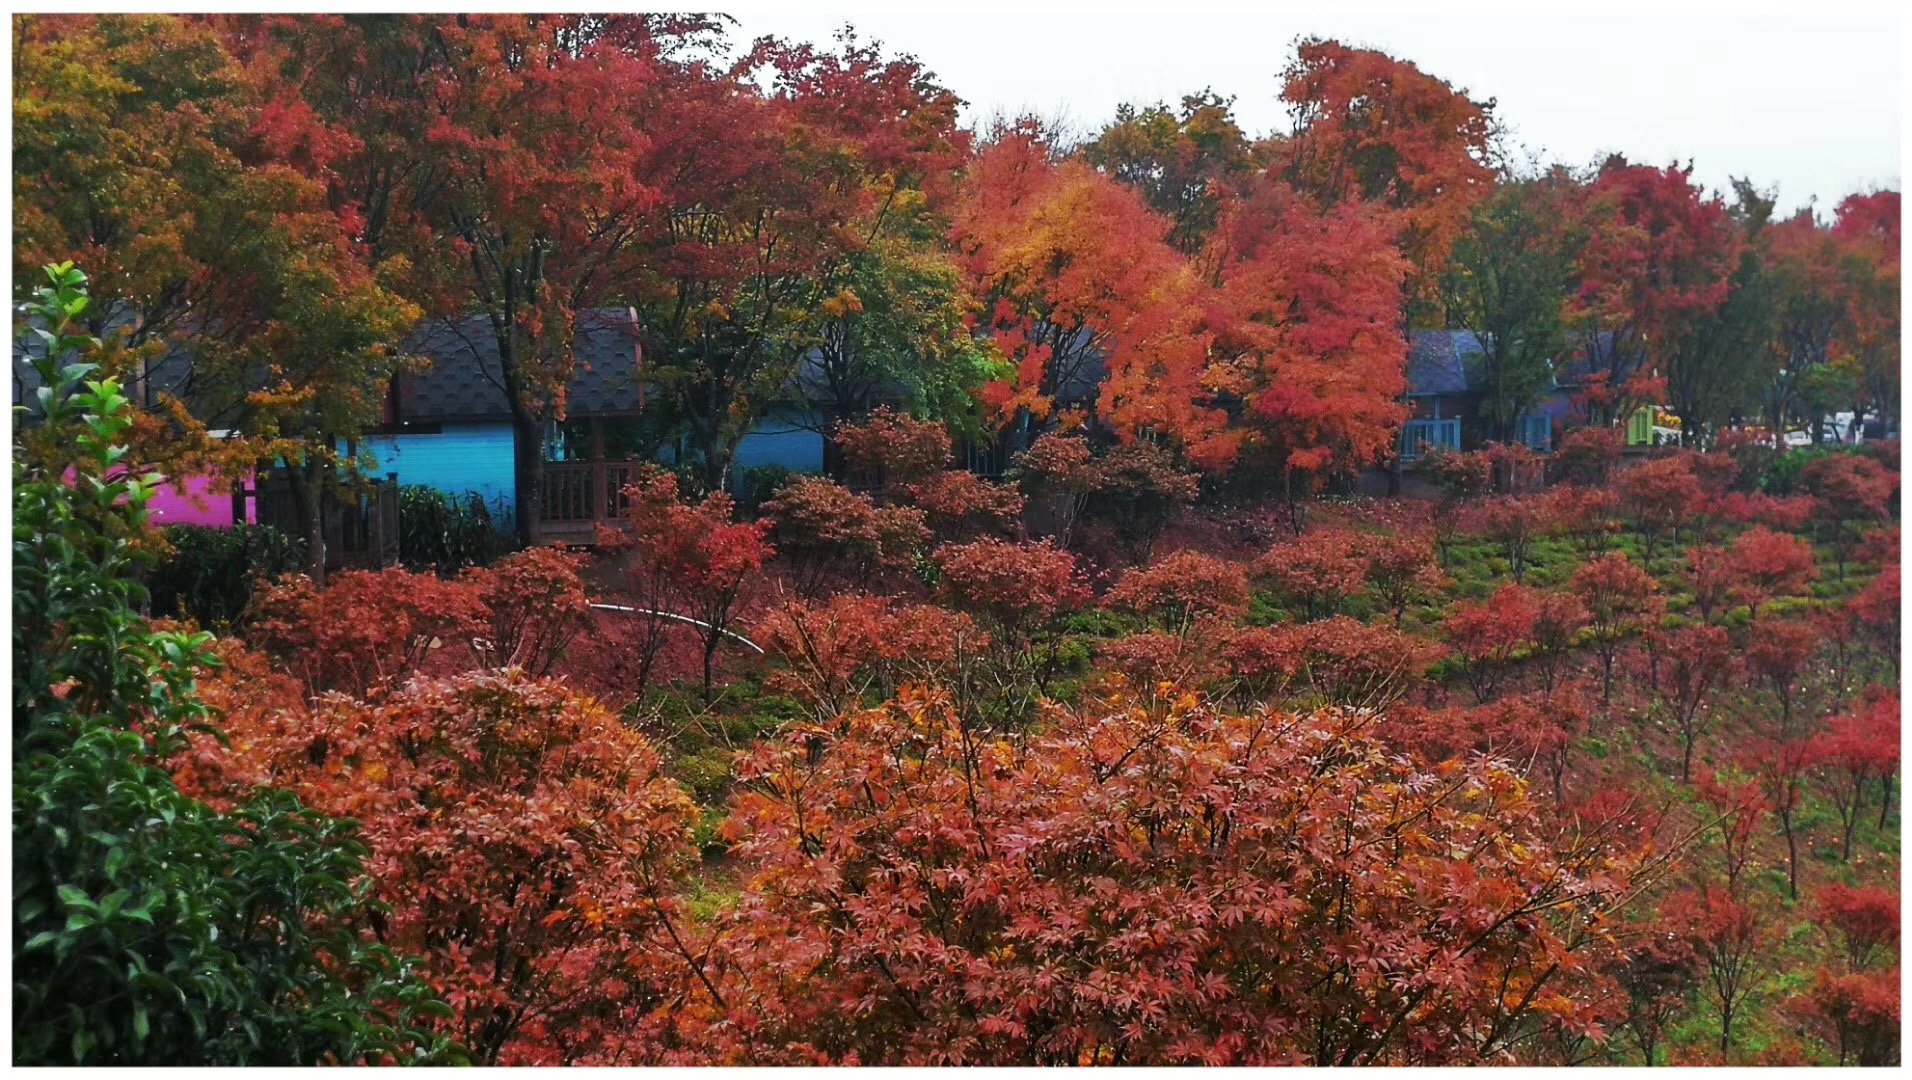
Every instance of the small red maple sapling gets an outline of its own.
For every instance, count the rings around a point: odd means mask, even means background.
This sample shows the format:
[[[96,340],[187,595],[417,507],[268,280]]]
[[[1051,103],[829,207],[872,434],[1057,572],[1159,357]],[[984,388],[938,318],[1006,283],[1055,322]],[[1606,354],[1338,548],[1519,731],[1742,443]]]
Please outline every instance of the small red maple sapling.
[[[1622,962],[1614,976],[1627,996],[1625,1027],[1633,1036],[1642,1054],[1642,1065],[1662,1064],[1659,1052],[1666,1033],[1675,1018],[1689,1007],[1690,997],[1699,984],[1699,959],[1685,936],[1674,930],[1657,925],[1641,929],[1637,937],[1630,938]]]
[[[1849,972],[1865,970],[1876,960],[1889,953],[1896,954],[1900,944],[1901,897],[1897,890],[1882,886],[1853,886],[1832,882],[1821,888],[1818,895],[1818,921],[1837,942]]]
[[[1466,676],[1478,702],[1485,703],[1492,697],[1517,650],[1530,642],[1540,612],[1536,591],[1510,582],[1479,603],[1457,603],[1444,621],[1443,627],[1463,665]]]
[[[1594,558],[1606,551],[1611,537],[1618,527],[1619,495],[1610,489],[1563,482],[1539,497],[1548,503],[1547,515],[1557,523],[1560,530],[1572,539],[1579,553],[1586,558]]]
[[[703,689],[706,700],[711,696],[716,652],[729,635],[744,591],[775,551],[767,538],[770,521],[738,522],[733,519],[734,504],[728,493],[714,492],[694,506],[679,500],[676,475],[651,465],[641,470],[624,492],[629,533],[622,535],[607,530],[604,539],[626,548],[624,582],[638,601],[645,630],[637,689],[640,694],[666,633],[676,628],[675,616],[693,621],[702,640]]]
[[[1836,974],[1823,970],[1816,973],[1814,985],[1801,1004],[1810,1022],[1830,1034],[1824,1036],[1836,1051],[1838,1064],[1877,1067],[1898,1065],[1900,1060],[1901,1023],[1900,978],[1897,969]]]
[[[1306,621],[1335,615],[1345,601],[1362,590],[1367,570],[1367,560],[1362,557],[1358,535],[1342,529],[1314,529],[1289,542],[1275,546],[1255,561],[1252,574],[1275,592],[1280,603]]]
[[[1676,540],[1679,529],[1693,521],[1704,500],[1700,484],[1687,455],[1674,455],[1652,460],[1625,470],[1620,475],[1617,485],[1623,510],[1633,519],[1640,539],[1643,560],[1650,565],[1659,539],[1669,536]]]
[[[1407,608],[1413,603],[1433,598],[1449,581],[1438,567],[1432,537],[1424,533],[1403,532],[1395,534],[1370,534],[1361,542],[1366,558],[1366,578],[1369,588],[1393,616],[1397,627],[1402,623]]]
[[[1811,622],[1794,619],[1767,623],[1755,628],[1744,650],[1746,668],[1769,689],[1780,706],[1780,731],[1789,735],[1793,732],[1797,702],[1802,691],[1802,681],[1809,673],[1822,642],[1819,632]]]
[[[1865,700],[1852,710],[1833,717],[1826,730],[1811,739],[1810,750],[1816,787],[1835,807],[1841,826],[1841,858],[1850,862],[1854,835],[1862,812],[1868,780],[1877,777],[1889,777],[1899,765],[1899,695],[1881,690],[1868,694]]]
[[[1723,613],[1728,607],[1739,586],[1728,550],[1716,544],[1699,544],[1686,549],[1686,579],[1693,598],[1693,605],[1699,610],[1702,621],[1710,621],[1715,613]]]
[[[1846,607],[1879,654],[1896,670],[1899,664],[1900,620],[1900,567],[1895,564],[1883,568],[1866,587],[1848,601]]]
[[[1535,617],[1531,636],[1533,657],[1544,689],[1551,691],[1562,681],[1562,671],[1579,634],[1588,624],[1589,614],[1574,593],[1555,590],[1538,590]]]
[[[1778,822],[1787,846],[1788,890],[1793,901],[1799,898],[1798,853],[1798,816],[1807,785],[1807,777],[1812,761],[1811,743],[1801,738],[1753,739],[1744,748],[1739,758],[1740,767],[1760,780],[1767,803]]]
[[[1727,893],[1736,897],[1741,895],[1744,874],[1755,852],[1755,829],[1770,807],[1763,789],[1757,780],[1740,775],[1708,770],[1698,777],[1697,792],[1716,816],[1712,824],[1719,840]]]
[[[1682,930],[1686,940],[1700,961],[1703,987],[1720,1023],[1719,1051],[1722,1063],[1730,1058],[1735,1026],[1752,994],[1757,991],[1772,960],[1766,953],[1767,933],[1757,909],[1733,892],[1706,886],[1682,892],[1667,900],[1662,917]]]
[[[1645,616],[1656,609],[1655,583],[1645,570],[1620,553],[1610,553],[1582,565],[1572,576],[1572,590],[1587,610],[1589,638],[1602,663],[1602,701],[1610,703],[1615,661],[1624,640],[1639,628]]]
[[[490,567],[468,569],[459,579],[476,587],[479,599],[490,613],[489,633],[483,641],[487,667],[517,667],[536,677],[550,674],[575,639],[588,625],[590,606],[580,575],[582,557],[554,547],[534,547],[505,557]]]
[[[1515,583],[1522,582],[1529,552],[1534,542],[1551,533],[1558,526],[1552,514],[1556,504],[1539,496],[1496,495],[1468,504],[1459,527],[1462,531],[1478,535],[1499,545]]]
[[[1145,567],[1127,570],[1107,597],[1109,606],[1161,619],[1163,628],[1177,636],[1185,636],[1198,619],[1206,618],[1235,618],[1248,608],[1250,593],[1246,571],[1241,564],[1191,551],[1178,551]]]
[[[1820,520],[1829,526],[1830,542],[1836,553],[1839,579],[1844,580],[1847,564],[1863,533],[1887,518],[1888,507],[1897,491],[1897,476],[1869,458],[1850,454],[1832,454],[1809,463],[1801,475],[1802,480],[1817,502]]]
[[[1700,739],[1711,728],[1716,717],[1712,709],[1714,696],[1728,684],[1736,667],[1729,637],[1723,627],[1702,624],[1678,629],[1658,637],[1659,677],[1654,685],[1659,706],[1671,722],[1681,742],[1681,780],[1691,778],[1693,756]]]
[[[1756,617],[1760,604],[1769,599],[1802,593],[1818,573],[1811,546],[1793,535],[1774,531],[1763,526],[1755,526],[1734,539],[1730,552],[1730,572],[1735,584],[1734,595],[1739,602],[1747,603]]]
[[[1622,458],[1625,450],[1625,434],[1619,428],[1604,426],[1581,426],[1569,430],[1561,436],[1551,457],[1551,472],[1567,482],[1565,486],[1585,491],[1604,491],[1611,474]]]

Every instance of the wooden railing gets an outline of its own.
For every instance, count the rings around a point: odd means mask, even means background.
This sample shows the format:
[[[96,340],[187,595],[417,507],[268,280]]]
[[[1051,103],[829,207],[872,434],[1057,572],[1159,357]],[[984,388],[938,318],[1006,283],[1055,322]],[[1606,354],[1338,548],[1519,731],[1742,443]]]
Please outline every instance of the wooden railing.
[[[600,469],[599,462],[546,462],[543,467],[543,481],[540,510],[541,521],[548,523],[592,522],[598,519],[597,476]]]
[[[603,461],[545,462],[537,533],[556,539],[589,539],[599,522],[612,523],[623,514],[628,504],[621,490],[633,479],[638,463],[628,460]]]
[[[634,480],[636,463],[629,461],[603,462],[606,518],[618,518],[623,516],[628,506],[628,500],[622,490]]]

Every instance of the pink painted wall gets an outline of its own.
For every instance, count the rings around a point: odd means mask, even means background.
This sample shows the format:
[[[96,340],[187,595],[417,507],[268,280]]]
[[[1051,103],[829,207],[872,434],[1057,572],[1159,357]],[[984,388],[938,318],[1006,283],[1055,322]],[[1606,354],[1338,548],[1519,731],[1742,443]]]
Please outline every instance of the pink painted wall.
[[[151,524],[155,526],[187,524],[229,528],[234,522],[230,490],[214,491],[210,477],[196,477],[178,481],[168,481],[159,487],[148,505]],[[254,504],[247,502],[247,522],[256,520]]]

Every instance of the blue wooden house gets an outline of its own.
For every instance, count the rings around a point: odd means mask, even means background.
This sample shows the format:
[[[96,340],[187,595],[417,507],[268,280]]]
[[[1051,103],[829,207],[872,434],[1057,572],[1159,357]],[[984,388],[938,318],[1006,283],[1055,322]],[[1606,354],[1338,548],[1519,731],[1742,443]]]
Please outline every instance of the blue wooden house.
[[[474,493],[484,500],[502,529],[516,516],[514,430],[495,339],[484,315],[428,319],[403,345],[404,352],[426,358],[427,364],[394,380],[383,424],[359,443],[379,473],[397,472],[406,484],[421,484],[455,495]],[[640,422],[644,407],[641,346],[634,313],[625,308],[580,312],[572,343],[577,366],[566,393],[566,420],[545,431],[541,520],[532,524],[538,540],[589,541],[599,522],[616,519],[622,508],[618,494],[637,464],[650,457]],[[823,465],[823,437],[796,409],[780,407],[756,424],[736,448],[732,481],[749,469],[769,465],[814,473]]]
[[[1429,446],[1455,450],[1472,449],[1483,443],[1487,428],[1482,415],[1484,392],[1479,371],[1486,352],[1478,336],[1468,330],[1421,330],[1412,335],[1407,365],[1409,418],[1403,424],[1400,446],[1401,460],[1413,461]],[[1566,414],[1566,397],[1554,391],[1526,411],[1518,420],[1519,441],[1540,452],[1550,451],[1555,430]]]

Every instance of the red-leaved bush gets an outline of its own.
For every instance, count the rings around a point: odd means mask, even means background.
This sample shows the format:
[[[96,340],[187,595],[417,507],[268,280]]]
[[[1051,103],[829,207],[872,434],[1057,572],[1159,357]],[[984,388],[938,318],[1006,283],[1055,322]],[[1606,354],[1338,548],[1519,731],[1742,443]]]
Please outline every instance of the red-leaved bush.
[[[940,591],[957,609],[982,615],[994,629],[1019,638],[1059,613],[1075,609],[1088,599],[1088,591],[1079,574],[1074,557],[1049,543],[1019,544],[993,539],[983,539],[964,544],[945,544],[931,556],[938,570]]]
[[[1407,608],[1413,603],[1430,599],[1448,584],[1448,578],[1437,565],[1435,548],[1431,535],[1419,531],[1384,534],[1366,534],[1360,547],[1366,559],[1365,578],[1372,593],[1394,617],[1397,627],[1402,623]]]
[[[717,650],[729,636],[745,591],[776,551],[767,538],[769,521],[735,522],[733,501],[727,493],[714,492],[695,505],[680,500],[676,475],[648,466],[625,488],[627,531],[602,529],[598,540],[621,559],[619,584],[631,600],[643,627],[636,691],[641,694],[667,634],[692,626],[701,640],[704,696],[710,698]]]
[[[1602,700],[1610,702],[1615,662],[1624,640],[1639,630],[1646,616],[1656,609],[1655,581],[1645,570],[1621,553],[1609,553],[1582,565],[1572,576],[1572,590],[1587,612],[1590,641],[1602,664]]]
[[[1556,504],[1540,496],[1496,495],[1469,503],[1459,525],[1461,531],[1479,536],[1499,546],[1515,583],[1523,581],[1529,551],[1534,542],[1553,532],[1558,526],[1552,514]]]
[[[1703,508],[1704,495],[1688,454],[1673,454],[1645,462],[1622,471],[1616,483],[1623,509],[1633,520],[1640,539],[1643,559],[1650,564],[1659,541],[1667,536],[1676,539],[1678,531],[1694,521]]]
[[[732,828],[751,877],[725,931],[722,1029],[761,1060],[779,1046],[785,1059],[873,1064],[1450,1064],[1506,1061],[1529,1020],[1590,1029],[1600,982],[1590,962],[1614,903],[1628,894],[1633,857],[1607,828],[1554,826],[1515,772],[1489,759],[1422,765],[1377,740],[1359,714],[1224,713],[1184,695],[1166,707],[1057,711],[1025,741],[978,741],[942,698],[916,696],[848,717],[839,728],[791,730],[751,758]]]
[[[1433,660],[1435,648],[1421,638],[1384,626],[1367,625],[1344,615],[1314,622],[1253,628],[1239,632],[1221,650],[1230,672],[1256,700],[1308,699],[1354,707],[1382,708],[1405,694]]]
[[[581,577],[582,557],[555,547],[535,547],[509,555],[489,567],[466,570],[459,579],[472,585],[490,615],[489,633],[480,642],[489,667],[518,667],[533,675],[549,675],[589,623],[590,607]]]
[[[928,527],[939,540],[960,541],[987,535],[1006,537],[1015,535],[1020,525],[1025,498],[1013,488],[989,482],[967,471],[952,470],[938,473],[907,486],[902,494],[926,515]]]
[[[1517,650],[1531,641],[1539,614],[1539,599],[1535,590],[1509,583],[1481,602],[1456,604],[1444,619],[1443,628],[1457,655],[1478,702],[1484,703],[1492,697]]]
[[[1284,607],[1303,619],[1312,620],[1335,615],[1344,601],[1362,590],[1369,565],[1363,553],[1359,534],[1340,529],[1316,529],[1270,549],[1253,563],[1253,575],[1271,589]]]
[[[801,476],[794,478],[762,505],[762,516],[771,523],[775,545],[787,568],[793,585],[802,595],[813,596],[832,580],[861,580],[884,566],[905,565],[930,539],[922,510],[909,507],[877,507],[867,495],[856,493],[826,478]]]
[[[883,406],[876,409],[861,423],[840,425],[835,434],[836,442],[852,475],[868,485],[885,488],[918,482],[942,470],[951,459],[952,445],[948,430],[940,423],[921,421]]]
[[[1822,970],[1816,974],[1813,988],[1794,1006],[1834,1049],[1839,1066],[1885,1067],[1901,1063],[1901,1008],[1899,971],[1895,969],[1838,974]]]
[[[450,580],[393,567],[375,572],[345,570],[320,589],[309,578],[288,576],[263,590],[255,599],[255,615],[247,631],[248,641],[301,681],[309,695],[338,690],[360,697],[401,685],[439,650],[459,654],[458,670],[472,665],[472,641],[487,633],[490,616],[472,579]]]
[[[1184,635],[1202,617],[1229,619],[1239,615],[1248,608],[1250,593],[1246,571],[1240,563],[1190,551],[1177,551],[1149,565],[1126,571],[1105,599],[1109,606],[1161,620],[1161,625],[1175,635]]]
[[[663,776],[654,748],[615,716],[558,683],[491,671],[444,680],[418,679],[371,705],[334,694],[305,708],[228,713],[225,723],[231,749],[201,747],[193,776],[208,794],[238,794],[262,784],[290,790],[311,807],[361,822],[369,888],[388,909],[374,920],[383,944],[422,959],[426,975],[451,1005],[450,1031],[482,1064],[640,1063],[655,1051],[652,1032],[686,991],[691,968],[680,955],[681,912],[676,883],[688,866],[693,805],[679,786]]]
[[[1774,531],[1764,526],[1755,526],[1734,539],[1729,555],[1731,575],[1737,600],[1750,606],[1755,616],[1761,603],[1769,599],[1802,593],[1818,573],[1811,546],[1793,535]]]
[[[1818,516],[1836,553],[1839,578],[1843,580],[1847,564],[1862,535],[1871,528],[1883,522],[1898,487],[1897,476],[1870,458],[1849,454],[1835,453],[1813,461],[1802,471],[1801,478],[1817,503]]]
[[[1713,708],[1717,696],[1727,685],[1737,665],[1726,630],[1718,626],[1699,624],[1660,634],[1655,642],[1659,671],[1653,687],[1660,718],[1675,731],[1681,746],[1681,780],[1691,778],[1694,752],[1717,718]]]
[[[932,682],[945,674],[949,666],[986,648],[988,640],[967,615],[932,605],[900,603],[890,598],[846,592],[823,602],[794,600],[775,607],[754,627],[753,636],[777,662],[768,684],[803,700],[822,718],[833,717],[855,706],[868,693],[893,694],[906,682]]]
[[[1850,886],[1834,882],[1821,888],[1818,895],[1818,918],[1820,925],[1836,936],[1848,969],[1852,971],[1864,970],[1883,955],[1897,952],[1900,940],[1901,897],[1897,890],[1879,886]]]

